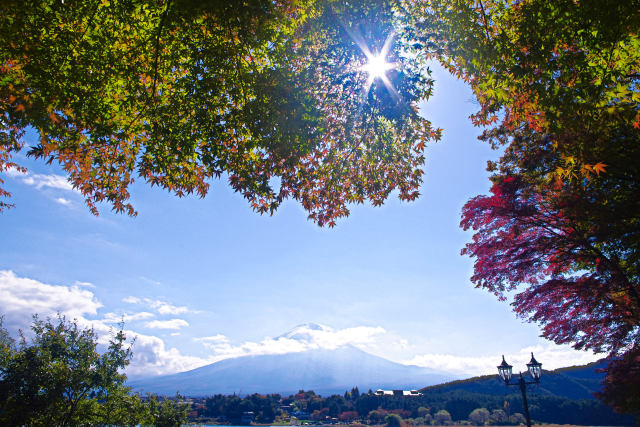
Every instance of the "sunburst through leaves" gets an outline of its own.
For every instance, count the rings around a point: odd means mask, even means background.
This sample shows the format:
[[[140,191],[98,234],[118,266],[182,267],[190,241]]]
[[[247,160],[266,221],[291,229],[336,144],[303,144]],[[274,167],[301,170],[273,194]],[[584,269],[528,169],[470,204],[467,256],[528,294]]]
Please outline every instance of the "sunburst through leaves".
[[[390,92],[395,95],[397,93],[387,75],[388,71],[396,68],[398,64],[391,62],[387,62],[387,59],[394,35],[390,34],[386,39],[384,44],[380,52],[372,53],[368,46],[361,41],[357,41],[358,45],[367,58],[367,62],[361,68],[361,70],[366,72],[368,76],[366,87],[367,92],[376,79],[381,80]]]

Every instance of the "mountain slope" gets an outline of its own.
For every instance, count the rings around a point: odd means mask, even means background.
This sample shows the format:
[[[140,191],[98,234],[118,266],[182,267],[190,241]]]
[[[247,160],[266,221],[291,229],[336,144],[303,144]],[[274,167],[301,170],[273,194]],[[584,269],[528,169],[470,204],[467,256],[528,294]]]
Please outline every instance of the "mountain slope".
[[[138,380],[129,382],[134,391],[151,392],[163,395],[172,395],[177,392],[189,396],[201,396],[219,394],[279,393],[285,395],[294,393],[301,389],[313,390],[320,395],[341,394],[355,386],[362,390],[382,388],[387,389],[414,389],[452,379],[453,375],[424,368],[399,364],[367,353],[351,346],[346,346],[332,350],[323,349],[276,355],[264,355],[246,356],[224,360],[192,370],[176,374]]]
[[[600,387],[604,374],[595,371],[600,368],[604,368],[605,364],[600,362],[596,362],[587,365],[557,369],[553,371],[544,371],[539,384],[528,386],[526,393],[559,396],[574,399],[594,399],[593,395]],[[423,389],[422,393],[442,393],[452,391],[461,390],[469,392],[496,395],[505,395],[506,387],[497,375],[483,376],[441,384]],[[516,388],[510,386],[511,392],[517,392]],[[527,373],[525,379],[530,380]],[[514,380],[518,374],[514,373]]]

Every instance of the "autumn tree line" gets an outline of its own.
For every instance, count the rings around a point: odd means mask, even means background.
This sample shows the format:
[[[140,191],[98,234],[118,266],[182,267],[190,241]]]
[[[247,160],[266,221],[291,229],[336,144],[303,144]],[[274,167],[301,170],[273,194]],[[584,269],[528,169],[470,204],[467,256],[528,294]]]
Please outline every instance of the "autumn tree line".
[[[130,344],[121,330],[114,332],[107,345],[100,345],[93,330],[61,317],[43,320],[35,316],[30,332],[21,333],[17,342],[0,323],[0,424],[5,425],[135,425],[178,426],[186,422],[231,424],[235,425],[253,422],[263,424],[284,423],[289,424],[292,418],[319,424],[339,423],[386,424],[392,426],[443,425],[466,423],[478,425],[519,425],[523,420],[522,398],[519,394],[494,395],[461,390],[443,391],[442,387],[424,389],[421,397],[378,396],[370,390],[361,394],[357,386],[341,395],[323,397],[311,391],[302,391],[290,396],[253,394],[245,396],[219,394],[210,397],[185,399],[179,396],[159,396],[134,394],[126,384],[126,375],[121,371],[128,365],[132,355]],[[595,399],[573,399],[529,393],[529,407],[534,420],[547,423],[587,425],[632,425],[634,420],[631,416],[618,414]]]
[[[184,0],[7,0],[0,3],[0,173],[26,171],[20,161],[22,153],[60,166],[96,215],[102,205],[135,216],[128,186],[137,180],[181,196],[193,193],[203,196],[223,179],[259,213],[274,213],[287,198],[300,203],[314,223],[333,227],[357,203],[383,204],[391,193],[408,202],[419,196],[427,145],[441,137],[441,131],[418,113],[418,104],[429,99],[433,89],[428,63],[435,60],[471,86],[479,108],[469,119],[483,130],[479,140],[501,151],[501,157],[487,166],[491,173],[489,194],[479,195],[464,205],[460,226],[474,235],[461,252],[474,260],[473,284],[513,303],[515,314],[541,326],[542,335],[551,341],[606,355],[610,361],[600,399],[619,411],[640,415],[640,246],[640,0],[364,0],[352,3],[333,0],[250,0],[239,3]],[[387,62],[395,64],[384,79],[370,81],[364,69],[367,51],[388,44]],[[0,211],[11,206],[1,175]],[[23,136],[28,128],[38,133],[38,142],[27,146]]]
[[[278,394],[238,396],[234,395],[218,395],[194,400],[189,415],[190,421],[212,421],[228,424],[241,424],[243,414],[252,412],[256,423],[290,422],[292,416],[300,420],[320,424],[332,423],[389,424],[399,421],[399,425],[445,425],[470,423],[476,425],[518,425],[524,422],[522,400],[520,394],[507,394],[500,396],[462,391],[428,393],[422,396],[400,397],[375,395],[371,390],[362,393],[355,387],[342,395],[320,396],[311,391],[300,391],[294,395],[284,397]],[[540,422],[559,424],[576,424],[629,425],[634,423],[633,417],[616,414],[596,399],[571,399],[555,396],[532,394],[528,398],[533,419]]]

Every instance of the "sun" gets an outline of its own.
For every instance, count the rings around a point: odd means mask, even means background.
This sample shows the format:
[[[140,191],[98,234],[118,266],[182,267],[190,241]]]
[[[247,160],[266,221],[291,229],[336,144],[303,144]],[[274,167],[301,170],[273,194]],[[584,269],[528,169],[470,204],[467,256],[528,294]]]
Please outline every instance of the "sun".
[[[353,39],[363,52],[366,58],[366,63],[358,68],[367,74],[367,80],[364,87],[363,98],[368,94],[370,89],[376,80],[376,84],[382,83],[394,98],[399,98],[398,92],[395,89],[387,74],[389,70],[398,68],[398,63],[387,61],[393,42],[394,35],[392,32],[386,39],[382,48],[378,51],[372,51],[362,38],[352,34]]]
[[[385,79],[387,70],[394,68],[394,64],[387,63],[384,53],[376,55],[367,55],[369,61],[363,66],[363,70],[367,72],[369,76],[369,80],[372,81],[376,79]]]

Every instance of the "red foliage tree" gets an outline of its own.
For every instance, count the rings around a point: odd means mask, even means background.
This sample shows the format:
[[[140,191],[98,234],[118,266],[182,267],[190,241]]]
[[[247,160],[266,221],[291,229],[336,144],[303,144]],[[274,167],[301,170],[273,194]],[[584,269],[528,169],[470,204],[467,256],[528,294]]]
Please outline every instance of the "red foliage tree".
[[[596,396],[618,411],[640,414],[640,402],[637,391],[640,387],[640,289],[638,271],[638,224],[636,212],[620,197],[612,194],[605,204],[598,203],[601,199],[588,192],[567,192],[559,182],[556,191],[543,191],[529,184],[522,175],[496,177],[490,196],[478,196],[465,205],[461,224],[466,229],[472,228],[477,232],[461,253],[476,257],[472,280],[477,286],[493,292],[504,300],[508,292],[518,290],[512,304],[516,313],[542,325],[543,336],[559,343],[572,343],[575,348],[609,353],[610,359],[602,389]],[[628,190],[629,186],[618,183],[617,188]]]
[[[623,357],[615,360],[610,363],[605,370],[606,374],[603,390],[596,394],[604,403],[615,408],[618,412],[625,412],[634,413],[640,423],[640,395],[638,387],[640,383],[640,345],[637,345],[625,353]]]
[[[553,190],[536,189],[521,175],[497,177],[489,196],[477,196],[464,206],[461,224],[463,228],[477,231],[471,242],[461,252],[475,258],[474,273],[471,280],[479,287],[487,289],[505,300],[507,292],[526,287],[514,296],[513,304],[515,312],[543,325],[543,336],[557,343],[572,343],[575,348],[617,354],[637,342],[640,337],[639,285],[635,265],[629,265],[637,257],[637,253],[623,249],[627,240],[638,238],[638,231],[627,230],[619,239],[612,233],[606,241],[601,240],[598,231],[604,212],[598,212],[597,207],[589,201],[590,194],[564,191],[561,183]]]
[[[329,413],[329,409],[327,408],[321,408],[323,409],[316,410],[311,414],[311,418],[316,421],[322,421],[326,419],[328,417]]]
[[[350,422],[356,420],[358,417],[358,412],[356,411],[345,411],[341,413],[340,413],[338,417],[340,421]]]

